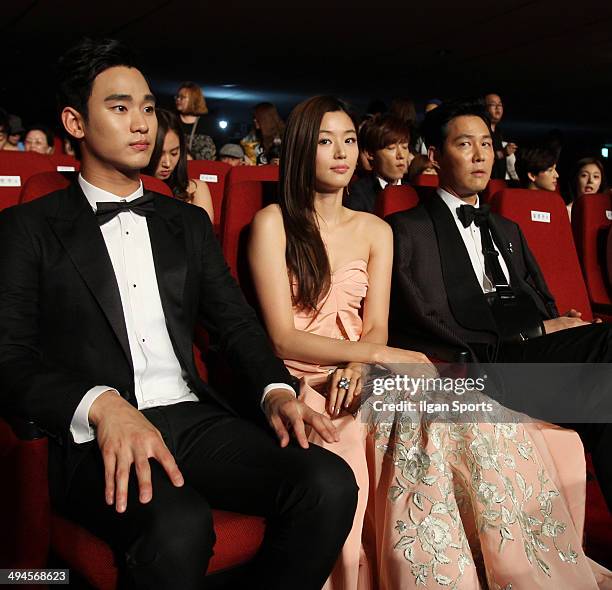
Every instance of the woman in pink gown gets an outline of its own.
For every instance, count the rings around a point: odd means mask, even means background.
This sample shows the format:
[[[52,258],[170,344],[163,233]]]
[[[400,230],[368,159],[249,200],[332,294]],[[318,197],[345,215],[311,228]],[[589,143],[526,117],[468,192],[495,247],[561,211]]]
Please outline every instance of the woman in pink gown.
[[[328,444],[313,432],[309,440],[342,456],[354,471],[360,490],[353,528],[325,588],[329,590],[402,590],[406,588],[509,589],[563,589],[611,587],[609,574],[585,558],[581,545],[585,497],[584,453],[577,434],[541,422],[519,422],[517,414],[497,407],[509,419],[496,423],[456,423],[408,413],[382,414],[372,410],[358,414],[359,404],[373,388],[370,373],[392,364],[409,364],[427,377],[437,373],[423,354],[386,347],[392,248],[390,228],[370,214],[348,210],[342,206],[343,193],[353,173],[358,155],[354,123],[342,103],[330,97],[315,97],[297,106],[288,120],[281,158],[281,203],[264,208],[253,220],[249,258],[263,317],[274,347],[292,373],[301,379],[300,395],[313,409],[330,414],[339,433],[339,442]]]

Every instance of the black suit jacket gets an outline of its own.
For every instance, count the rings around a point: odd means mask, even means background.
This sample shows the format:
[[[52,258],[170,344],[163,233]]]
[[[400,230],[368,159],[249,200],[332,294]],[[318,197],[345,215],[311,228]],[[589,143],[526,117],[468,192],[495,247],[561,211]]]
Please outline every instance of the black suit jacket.
[[[112,265],[96,218],[77,181],[66,189],[0,213],[0,406],[3,412],[34,420],[50,437],[50,489],[55,498],[61,499],[76,465],[97,443],[75,444],[69,431],[70,421],[84,394],[95,385],[107,385],[116,388],[126,400],[136,406],[132,363],[120,296]],[[258,405],[265,386],[273,382],[293,382],[282,362],[273,355],[268,339],[229,272],[207,215],[200,208],[154,193],[156,213],[147,220],[159,290],[170,338],[190,389],[202,400],[210,400],[232,411],[224,400],[198,377],[192,350],[194,330],[199,320],[218,339],[231,364],[245,374],[245,405]]]
[[[477,344],[488,351],[489,360],[493,360],[499,337],[494,319],[474,272],[466,249],[451,212],[439,196],[435,195],[422,201],[416,208],[389,216],[387,220],[391,225],[394,236],[394,262],[390,318],[390,344],[405,347],[413,344],[423,337],[430,340],[441,340],[452,345],[467,347],[471,344]],[[493,238],[508,267],[512,288],[527,293],[534,301],[543,319],[559,316],[557,309],[537,263],[517,223],[491,213],[490,225]]]

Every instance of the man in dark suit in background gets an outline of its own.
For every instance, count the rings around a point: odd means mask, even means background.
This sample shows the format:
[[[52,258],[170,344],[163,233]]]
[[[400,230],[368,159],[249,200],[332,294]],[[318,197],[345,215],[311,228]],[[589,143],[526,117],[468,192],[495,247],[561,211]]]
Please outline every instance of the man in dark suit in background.
[[[69,134],[79,142],[82,159],[80,178],[68,188],[33,202],[3,211],[0,217],[0,397],[2,411],[33,420],[50,436],[49,477],[53,506],[109,542],[118,555],[123,580],[129,587],[200,589],[215,541],[210,507],[267,517],[266,537],[254,567],[250,588],[321,588],[353,523],[357,487],[352,472],[339,457],[307,442],[304,429],[306,423],[330,442],[337,439],[333,423],[296,399],[289,373],[273,354],[265,334],[228,271],[207,215],[199,208],[143,190],[138,171],[147,165],[155,142],[157,125],[154,97],[128,51],[116,41],[85,41],[67,53],[60,62],[59,95],[62,123]],[[239,418],[224,399],[199,379],[193,359],[192,338],[199,320],[216,336],[234,368],[241,373],[245,408],[260,405],[277,436]],[[291,429],[300,444],[288,441]]]
[[[391,114],[377,115],[364,123],[359,132],[359,143],[360,151],[364,154],[371,166],[372,172],[349,186],[345,206],[354,210],[374,213],[376,200],[381,191],[388,185],[397,185],[402,184],[402,180],[408,169],[409,146],[410,140],[410,128],[408,124]]]
[[[388,220],[394,232],[394,265],[390,320],[390,344],[397,346],[418,349],[421,338],[467,347],[475,359],[492,362],[539,363],[577,363],[608,362],[612,360],[612,330],[606,325],[583,322],[575,309],[560,316],[540,270],[518,225],[511,221],[489,212],[487,206],[479,206],[478,194],[488,184],[494,159],[494,151],[488,117],[481,102],[449,101],[427,114],[423,129],[431,160],[439,165],[440,187],[435,195],[423,200],[416,208],[390,216]],[[608,455],[612,437],[609,424],[585,425],[596,468],[609,505],[612,510],[612,463]]]

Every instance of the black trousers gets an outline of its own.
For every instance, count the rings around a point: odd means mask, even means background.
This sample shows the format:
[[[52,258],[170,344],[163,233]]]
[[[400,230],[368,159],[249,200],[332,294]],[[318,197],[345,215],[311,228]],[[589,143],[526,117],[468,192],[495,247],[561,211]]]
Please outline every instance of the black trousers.
[[[505,344],[501,346],[497,361],[507,363],[612,363],[612,324],[591,324],[589,325],[559,331],[523,342]],[[609,509],[612,513],[612,423],[582,423],[563,423],[562,426],[572,428],[578,432],[586,448],[591,454],[595,470]],[[600,405],[609,406],[612,395],[612,364],[605,387],[598,388],[598,394],[607,396],[607,400]],[[581,393],[579,390],[569,393],[579,398]]]
[[[352,471],[341,458],[315,445],[305,450],[294,444],[282,450],[274,435],[211,404],[187,402],[170,406],[147,409],[142,412],[161,432],[185,479],[183,488],[174,487],[159,464],[151,459],[153,498],[147,505],[139,503],[137,481],[133,468],[130,474],[127,511],[121,515],[104,502],[104,469],[99,449],[79,466],[69,493],[67,515],[107,541],[116,552],[120,566],[122,587],[150,589],[189,589],[206,588],[205,571],[214,550],[215,539],[210,508],[263,516],[267,519],[265,539],[251,571],[248,587],[269,590],[285,588],[312,590],[320,588],[331,570],[352,524],[357,500],[357,488]]]

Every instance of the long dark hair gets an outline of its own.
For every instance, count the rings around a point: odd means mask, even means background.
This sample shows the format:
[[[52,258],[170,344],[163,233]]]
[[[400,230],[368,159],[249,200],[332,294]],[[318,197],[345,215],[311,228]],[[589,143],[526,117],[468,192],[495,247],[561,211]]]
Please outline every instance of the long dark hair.
[[[286,238],[286,263],[291,279],[296,281],[297,287],[293,295],[293,305],[301,309],[317,310],[321,296],[329,290],[331,282],[331,270],[326,249],[321,237],[314,206],[314,199],[316,184],[316,156],[321,122],[325,113],[343,111],[354,121],[347,105],[338,99],[330,96],[316,96],[301,103],[294,108],[288,119],[281,147],[280,164],[280,206],[282,213]]]
[[[185,138],[177,116],[173,113],[164,109],[157,108],[156,113],[158,122],[158,126],[155,145],[149,164],[142,172],[147,175],[154,176],[161,158],[164,143],[166,136],[169,131],[174,131],[179,138],[180,154],[177,164],[172,173],[165,181],[171,189],[175,197],[185,201],[190,201],[193,195],[188,191],[190,182],[187,171],[187,154]]]

